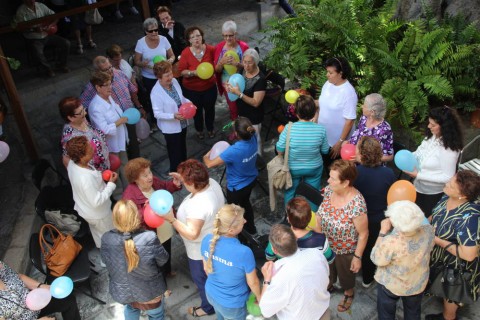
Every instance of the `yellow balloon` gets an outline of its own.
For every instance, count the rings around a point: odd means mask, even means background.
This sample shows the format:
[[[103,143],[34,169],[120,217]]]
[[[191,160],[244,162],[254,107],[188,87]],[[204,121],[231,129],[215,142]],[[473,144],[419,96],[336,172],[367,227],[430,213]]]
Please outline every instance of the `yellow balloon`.
[[[210,79],[213,75],[214,71],[213,65],[211,63],[207,62],[202,62],[204,63],[199,64],[196,69],[198,77],[204,80]]]
[[[226,70],[229,75],[233,75],[233,74],[237,73],[237,67],[232,65],[226,65],[228,64],[224,65],[224,69]]]
[[[285,99],[288,103],[293,104],[294,104],[299,97],[300,95],[297,91],[293,90],[288,90],[285,95]]]
[[[312,230],[317,226],[317,222],[315,213],[312,210],[311,214],[312,214],[310,221],[307,226],[306,229],[308,230]]]
[[[232,56],[237,64],[240,60],[238,55],[235,51],[231,50],[228,50],[225,54],[225,56],[230,57],[228,56]]]

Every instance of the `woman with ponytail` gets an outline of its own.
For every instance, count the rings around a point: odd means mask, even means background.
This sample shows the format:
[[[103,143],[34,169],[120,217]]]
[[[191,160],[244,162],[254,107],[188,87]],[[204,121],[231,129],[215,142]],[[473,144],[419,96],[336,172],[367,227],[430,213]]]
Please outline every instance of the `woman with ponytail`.
[[[255,184],[258,173],[256,166],[257,152],[257,145],[256,130],[248,118],[242,117],[238,117],[234,122],[234,131],[239,140],[233,145],[229,147],[218,156],[211,160],[210,157],[211,150],[203,157],[205,165],[209,168],[226,164],[227,186],[227,203],[232,203],[240,206],[245,209],[245,217],[246,221],[245,230],[251,234],[256,234],[257,232],[254,222],[254,215],[252,206],[250,200],[250,195]]]
[[[164,320],[164,304],[162,300],[166,287],[161,268],[167,261],[169,256],[160,243],[155,232],[142,229],[141,223],[135,203],[130,200],[119,200],[113,210],[113,223],[116,229],[110,231],[102,235],[101,254],[108,271],[110,280],[110,293],[114,300],[125,305],[124,314],[126,320],[139,320],[141,310],[145,311],[149,320]]]
[[[234,204],[229,204],[222,207],[215,217],[213,233],[208,235],[202,240],[201,251],[204,261],[204,268],[208,276],[205,287],[207,299],[214,308],[218,319],[221,320],[225,319],[240,320],[246,319],[247,314],[246,304],[251,290],[259,300],[260,294],[260,289],[259,280],[256,273],[254,256],[251,249],[241,244],[236,237],[242,230],[245,223],[244,214],[245,210],[239,206]]]

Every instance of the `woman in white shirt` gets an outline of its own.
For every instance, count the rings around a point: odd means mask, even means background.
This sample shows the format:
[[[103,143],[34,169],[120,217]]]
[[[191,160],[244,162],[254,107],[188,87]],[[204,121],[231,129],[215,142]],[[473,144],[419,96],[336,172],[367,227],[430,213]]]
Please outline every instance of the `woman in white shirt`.
[[[118,176],[114,171],[106,184],[103,180],[101,172],[97,170],[89,163],[93,156],[94,152],[93,147],[85,136],[77,136],[68,141],[66,145],[66,149],[70,160],[67,166],[68,176],[71,183],[75,205],[74,209],[88,222],[96,247],[100,248],[102,235],[113,228],[110,197],[115,189],[115,182]]]
[[[157,56],[161,56],[169,62],[173,63],[175,59],[174,54],[168,39],[163,36],[159,35],[159,28],[157,20],[154,18],[149,18],[144,21],[143,25],[144,31],[146,35],[137,41],[134,58],[135,65],[141,68],[142,80],[143,85],[146,91],[146,96],[149,97],[153,86],[157,83],[157,78],[153,73],[154,60]],[[149,104],[147,102],[146,108],[149,113],[153,115]]]
[[[434,207],[442,197],[445,184],[453,177],[456,171],[456,167],[459,154],[463,147],[463,135],[459,118],[456,110],[446,106],[442,107],[431,109],[428,116],[428,125],[426,133],[426,137],[414,153],[419,166],[412,172],[404,172],[414,178],[414,185],[417,192],[416,203],[422,210],[427,218],[430,216]]]
[[[341,57],[328,59],[325,64],[327,75],[327,81],[323,86],[318,102],[320,107],[318,119],[318,123],[324,126],[326,130],[328,143],[330,146],[330,156],[323,159],[326,160],[329,158],[333,160],[339,158],[342,143],[350,137],[354,128],[354,122],[356,118],[356,110],[358,98],[354,88],[347,79],[351,74],[351,68],[347,60]],[[330,162],[332,161],[326,161],[326,168]]]
[[[195,159],[190,159],[179,164],[177,173],[170,173],[175,180],[180,181],[190,193],[185,198],[179,207],[175,218],[172,211],[164,216],[165,220],[171,223],[182,238],[184,242],[188,258],[189,266],[192,278],[198,289],[201,299],[201,305],[190,307],[187,312],[194,317],[199,317],[209,314],[215,313],[213,306],[208,302],[205,292],[205,285],[207,278],[203,264],[203,258],[201,252],[201,243],[203,238],[208,234],[213,233],[215,215],[225,203],[224,195],[220,186],[216,181],[210,178],[206,166]]]
[[[178,82],[173,76],[172,66],[168,61],[164,61],[156,63],[153,70],[158,80],[153,88],[150,96],[154,115],[157,120],[157,126],[162,132],[165,138],[170,164],[170,172],[175,172],[179,164],[187,159],[186,138],[188,122],[179,111],[179,107],[183,104],[191,101],[183,96],[182,90]]]
[[[128,161],[126,152],[126,148],[128,141],[128,132],[125,124],[128,119],[122,116],[123,112],[119,105],[115,102],[111,96],[112,92],[112,75],[106,72],[96,71],[90,80],[97,92],[96,96],[92,100],[88,108],[91,123],[96,128],[104,132],[106,136],[107,144],[109,151],[119,157],[121,161],[120,173],[121,185],[125,187],[128,183],[123,173],[123,167]]]

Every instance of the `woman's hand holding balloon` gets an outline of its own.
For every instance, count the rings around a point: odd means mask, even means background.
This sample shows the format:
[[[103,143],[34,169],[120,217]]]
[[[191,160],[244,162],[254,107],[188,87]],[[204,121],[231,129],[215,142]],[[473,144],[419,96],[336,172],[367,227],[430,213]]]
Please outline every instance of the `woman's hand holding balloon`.
[[[180,113],[175,113],[174,115],[174,119],[179,120],[185,120],[184,116]]]
[[[174,214],[173,212],[173,208],[171,208],[169,212],[162,216],[165,220],[171,223],[176,219]]]
[[[115,120],[115,124],[117,127],[123,124],[127,123],[128,119],[127,117],[123,117],[119,118],[116,122]]]
[[[230,84],[228,84],[228,92],[230,92],[239,96],[241,93],[240,89],[238,85],[234,86],[233,86]]]
[[[418,171],[416,167],[415,167],[413,171],[403,171],[404,173],[413,178],[416,178],[418,173]]]

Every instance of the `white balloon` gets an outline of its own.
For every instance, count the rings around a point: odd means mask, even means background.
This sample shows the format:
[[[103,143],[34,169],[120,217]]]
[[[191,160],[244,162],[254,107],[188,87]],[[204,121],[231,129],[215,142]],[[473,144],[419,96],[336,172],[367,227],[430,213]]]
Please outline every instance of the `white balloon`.
[[[222,152],[226,150],[230,145],[228,142],[224,141],[220,141],[216,143],[215,143],[212,148],[209,156],[210,160],[212,160],[219,156]]]
[[[8,156],[10,151],[10,149],[7,143],[0,141],[0,163],[4,161]]]

